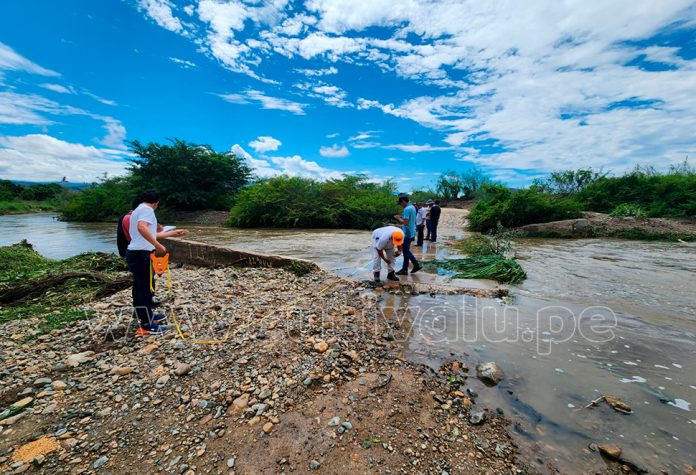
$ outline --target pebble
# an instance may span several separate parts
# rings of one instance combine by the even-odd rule
[[[23,408],[27,406],[33,402],[33,398],[31,397],[26,397],[12,404],[11,407],[16,409]]]
[[[103,456],[99,458],[93,463],[93,467],[94,469],[98,469],[102,466],[108,461],[108,457],[107,456]]]
[[[337,416],[334,417],[328,421],[328,426],[333,427],[339,426],[340,422],[340,418]]]
[[[498,384],[503,378],[503,371],[497,363],[493,362],[488,362],[477,365],[476,369],[477,377],[483,382],[488,385],[494,386]]]
[[[52,380],[49,378],[43,377],[34,381],[33,385],[36,387],[42,387],[51,384]]]
[[[192,368],[191,365],[185,363],[181,363],[176,366],[176,367],[174,371],[174,374],[178,377],[184,376],[190,372]]]
[[[234,468],[236,460],[235,457],[231,457],[229,458],[228,458],[226,463],[228,468]]]
[[[470,424],[474,425],[478,425],[482,424],[485,420],[487,414],[483,411],[472,411],[470,415],[469,420]]]
[[[263,432],[267,434],[271,432],[274,426],[272,422],[267,422],[263,427]]]
[[[161,388],[165,386],[169,381],[170,380],[170,376],[168,375],[162,375],[156,382],[156,386],[157,388]]]
[[[312,470],[316,470],[320,468],[321,466],[321,465],[318,461],[314,460],[311,460],[309,464],[309,468]]]
[[[121,376],[129,374],[134,371],[134,367],[117,367],[111,370],[111,374],[117,375]]]
[[[602,445],[598,445],[597,447],[601,453],[611,460],[617,460],[620,458],[622,451],[621,447],[611,444],[606,444]]]

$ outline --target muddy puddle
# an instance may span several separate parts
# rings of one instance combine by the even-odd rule
[[[529,277],[523,284],[511,288],[512,301],[446,295],[386,296],[381,302],[395,318],[402,318],[407,307],[413,333],[405,344],[410,359],[438,368],[442,361],[454,356],[466,360],[472,368],[480,361],[497,361],[505,371],[505,380],[495,388],[485,388],[472,377],[470,384],[482,406],[501,410],[516,422],[513,428],[523,451],[542,469],[549,462],[565,473],[588,472],[606,467],[600,456],[586,449],[591,442],[621,445],[624,458],[651,472],[683,473],[696,462],[696,245],[603,240],[529,240],[516,243],[515,251]],[[250,230],[192,227],[190,238],[245,249],[308,259],[345,277],[362,280],[370,277],[369,232],[344,230]],[[89,250],[115,250],[113,225],[82,225],[55,221],[51,215],[0,216],[0,246],[26,238],[48,257],[62,258]],[[446,209],[440,233],[445,240],[461,236],[463,213]],[[583,409],[586,404],[604,394],[618,396],[632,407],[631,415],[618,414],[605,405]],[[416,255],[428,259],[447,257],[450,252],[443,244],[426,244]],[[421,272],[408,278],[420,282],[444,282],[447,277]],[[486,287],[494,284],[484,281],[459,281],[461,285]]]

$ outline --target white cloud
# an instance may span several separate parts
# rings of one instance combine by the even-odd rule
[[[259,136],[257,139],[249,143],[249,146],[253,148],[256,152],[260,153],[264,153],[270,151],[276,151],[282,145],[281,141],[270,136]]]
[[[318,98],[330,105],[341,108],[351,107],[353,105],[346,101],[347,93],[342,89],[336,86],[328,84],[324,82],[306,82],[295,84],[295,87],[301,90],[305,96],[309,97]]]
[[[60,74],[54,71],[42,67],[25,58],[6,45],[0,42],[0,71],[1,69],[16,71],[21,71],[44,76],[60,76]]]
[[[381,145],[382,148],[393,150],[399,150],[410,153],[419,153],[426,152],[443,151],[452,150],[454,147],[444,146],[435,146],[428,144],[390,144],[386,145]]]
[[[91,98],[103,104],[113,106],[117,106],[118,104],[116,101],[103,98],[99,96],[88,91],[82,91],[82,93]]]
[[[175,57],[169,57],[169,60],[173,62],[178,65],[184,69],[198,68],[197,67],[196,63],[191,61],[182,59]]]
[[[299,73],[309,77],[313,77],[329,75],[334,75],[338,73],[338,69],[332,65],[331,67],[318,69],[296,69],[295,71]]]
[[[272,163],[280,169],[281,173],[290,176],[300,176],[322,180],[340,178],[346,173],[350,174],[351,172],[340,172],[322,167],[315,162],[302,159],[298,154],[291,157],[275,157],[271,158]]]
[[[50,90],[57,93],[66,94],[76,94],[75,90],[71,87],[67,87],[59,84],[48,83],[44,83],[39,85],[41,87],[45,89]]]
[[[126,138],[126,128],[117,120],[108,117],[104,117],[104,129],[106,129],[107,133],[106,137],[101,142],[102,145],[115,148],[124,149],[125,147],[124,142]]]
[[[183,31],[183,26],[179,19],[174,16],[172,10],[173,4],[168,0],[139,0],[138,4],[140,8],[146,11],[147,15],[151,18],[161,27],[173,32],[180,33]]]
[[[260,104],[262,108],[267,109],[285,110],[297,115],[305,115],[304,108],[308,105],[286,99],[268,96],[258,90],[248,89],[242,93],[224,94],[216,94],[227,102],[238,104],[247,104],[251,102],[256,102]]]
[[[350,153],[346,146],[339,146],[338,144],[334,144],[329,147],[324,146],[320,147],[320,155],[324,157],[333,158],[342,158],[348,156]]]
[[[39,181],[59,181],[64,175],[70,182],[91,182],[101,177],[106,173],[110,176],[125,174],[126,168],[123,152],[63,141],[52,136],[41,134],[34,134],[22,136],[6,136],[0,137],[0,172],[5,177],[18,180]]]
[[[255,159],[239,145],[235,144],[231,149],[234,154],[245,159],[256,175],[261,178],[266,178],[281,175],[306,177],[321,180],[340,178],[345,174],[352,174],[352,171],[341,172],[322,167],[313,161],[308,161],[303,159],[298,155],[287,157],[273,157],[266,159]]]
[[[262,178],[266,178],[281,174],[279,170],[275,169],[269,161],[260,159],[255,159],[238,144],[236,144],[231,147],[231,152],[237,156],[245,159],[247,163],[253,170],[256,176]]]

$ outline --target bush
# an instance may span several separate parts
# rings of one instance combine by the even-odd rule
[[[62,208],[61,219],[69,221],[89,222],[110,221],[115,221],[131,207],[131,202],[138,192],[130,178],[118,177],[105,180],[79,192]]]
[[[500,185],[485,185],[480,192],[481,199],[472,209],[469,216],[470,230],[484,232],[493,231],[500,225],[506,228],[514,228],[528,224],[576,218],[581,216],[582,205],[571,198],[558,197],[541,191],[535,187],[519,190],[512,190]]]
[[[443,172],[438,179],[436,189],[439,196],[444,200],[449,201],[459,199],[470,200],[477,196],[480,189],[491,182],[490,178],[481,170],[477,168],[472,168],[458,173],[453,170]]]
[[[587,210],[610,213],[619,205],[628,204],[634,205],[643,209],[648,217],[691,217],[696,216],[696,172],[686,165],[681,167],[676,167],[664,174],[657,173],[652,170],[639,169],[620,177],[604,177],[589,185],[578,194],[578,199],[585,204]]]
[[[365,176],[352,176],[321,182],[308,178],[279,176],[257,182],[239,193],[231,210],[229,224],[237,227],[324,228],[339,228],[370,229],[381,226],[399,211],[393,191],[395,187],[390,183],[376,184],[369,182]]]
[[[628,203],[624,203],[617,206],[611,211],[610,215],[614,217],[645,217],[646,213],[641,207],[635,204]]]

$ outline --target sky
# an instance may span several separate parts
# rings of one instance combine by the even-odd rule
[[[173,137],[235,153],[248,161],[259,178],[282,174],[326,179],[363,172],[375,180],[391,179],[404,191],[430,186],[442,171],[480,167],[494,179],[518,187],[553,170],[592,167],[618,174],[643,164],[662,169],[696,154],[696,0],[637,1],[633,0],[304,0],[3,0],[0,9],[0,179],[85,182],[126,173],[129,140],[164,142]]]

